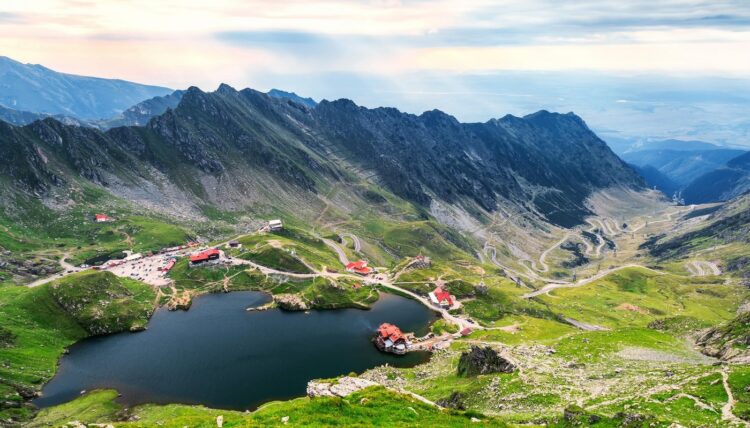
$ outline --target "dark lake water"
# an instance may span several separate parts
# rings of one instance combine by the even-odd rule
[[[385,363],[401,367],[413,366],[429,359],[426,353],[412,353],[402,356],[380,353],[369,340],[381,322],[393,322],[405,330],[424,334],[435,315],[415,301],[385,293],[370,311],[351,309],[304,313],[275,310],[248,312],[246,307],[260,305],[270,300],[267,295],[255,291],[208,295],[197,298],[188,312],[157,310],[145,331],[90,338],[75,344],[61,360],[57,375],[44,387],[42,396],[33,402],[42,408],[75,399],[83,389],[115,388],[123,395],[119,400],[127,405],[146,403],[174,403],[203,404],[210,407],[234,409],[253,409],[266,401],[304,396],[308,380],[359,372]]]

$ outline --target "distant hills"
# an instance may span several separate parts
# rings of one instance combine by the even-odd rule
[[[8,109],[45,115],[63,115],[85,120],[107,119],[117,115],[133,105],[150,98],[167,95],[174,91],[168,88],[140,84],[117,79],[107,79],[60,73],[38,64],[24,64],[7,57],[0,57],[0,105]]]
[[[722,201],[744,192],[750,185],[743,185],[744,178],[748,173],[742,165],[741,157],[749,153],[742,150],[725,148],[701,141],[664,140],[653,142],[639,146],[632,146],[620,155],[624,160],[637,168],[649,186],[657,188],[669,196],[675,196],[687,203],[700,203]]]

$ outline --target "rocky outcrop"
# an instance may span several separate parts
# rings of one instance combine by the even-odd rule
[[[449,397],[438,400],[436,402],[437,405],[442,407],[447,408],[458,410],[464,410],[466,409],[464,401],[464,397],[461,393],[457,392],[453,392]]]
[[[726,324],[705,330],[696,340],[696,344],[701,347],[701,351],[706,355],[720,359],[724,361],[738,363],[750,363],[750,332],[750,313],[744,312]]]
[[[488,346],[483,348],[476,346],[472,346],[471,350],[461,354],[458,365],[458,376],[473,376],[494,373],[511,373],[516,370],[516,366],[510,361],[502,356],[496,351]]]
[[[335,396],[340,397],[344,397],[368,387],[380,385],[377,383],[366,379],[347,376],[334,381],[322,381],[314,380],[309,382],[307,388],[307,395],[310,397],[322,397],[327,396],[331,397]]]
[[[280,294],[273,296],[274,301],[279,308],[283,310],[292,311],[303,311],[311,309],[306,302],[299,296],[295,294]]]

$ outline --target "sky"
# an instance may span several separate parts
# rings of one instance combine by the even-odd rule
[[[366,107],[393,106],[415,113],[437,107],[465,121],[482,121],[508,113],[520,115],[542,109],[577,112],[597,131],[614,139],[696,138],[729,145],[750,145],[750,118],[746,113],[750,100],[750,0],[462,0],[291,1],[273,0],[115,0],[26,0],[0,3],[0,53],[22,62],[39,63],[58,71],[123,79],[178,88],[194,85],[213,91],[222,81],[238,88],[251,87],[264,91],[276,87],[320,99],[350,98]]]

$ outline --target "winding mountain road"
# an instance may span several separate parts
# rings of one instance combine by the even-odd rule
[[[549,284],[538,290],[523,295],[522,297],[526,299],[548,293],[559,288],[576,288],[585,285],[602,278],[609,274],[623,269],[632,268],[639,268],[647,270],[660,275],[663,275],[663,273],[638,264],[629,264],[605,270],[604,270],[590,277],[578,281],[574,283],[554,284]]]

